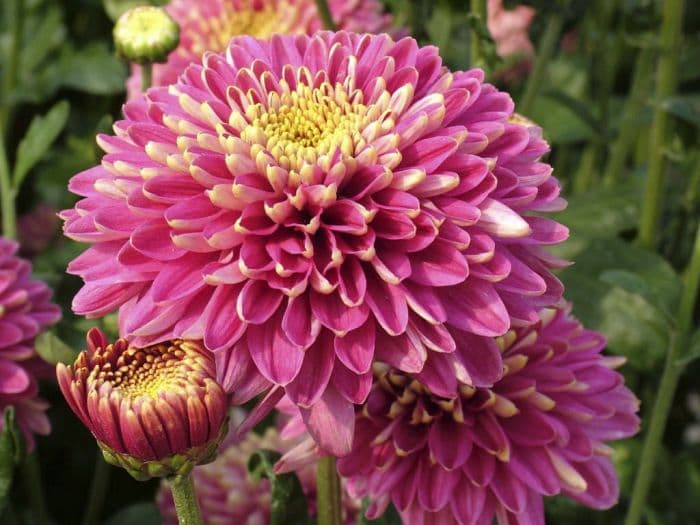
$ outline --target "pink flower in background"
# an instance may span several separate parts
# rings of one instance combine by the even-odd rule
[[[429,389],[419,380],[388,366],[375,365],[376,381],[365,405],[358,410],[354,451],[338,461],[339,472],[348,479],[350,493],[358,497],[369,496],[373,503],[368,510],[369,518],[381,514],[390,501],[398,508],[406,524],[431,523],[469,525],[490,525],[496,518],[500,525],[544,525],[543,497],[561,493],[589,507],[604,509],[617,503],[619,483],[610,458],[613,450],[605,443],[634,435],[638,429],[638,401],[623,383],[623,377],[614,371],[625,359],[600,355],[606,341],[600,334],[585,329],[563,309],[543,309],[540,323],[512,331],[497,339],[505,367],[504,377],[489,388],[478,388],[446,381],[439,390],[434,384]]]
[[[247,35],[268,40],[274,34],[312,34],[321,29],[323,24],[318,13],[315,0],[174,0],[165,8],[181,27],[180,46],[170,55],[166,64],[156,64],[153,69],[153,86],[174,84],[190,63],[199,61],[205,51],[223,52],[233,36]],[[378,0],[329,0],[329,8],[337,27],[346,31],[377,33],[390,30],[392,16],[382,13],[382,3]],[[127,83],[130,98],[140,95],[140,68],[134,65],[132,74]]]
[[[0,238],[0,414],[9,406],[14,406],[16,420],[31,449],[34,444],[33,434],[47,435],[50,430],[49,422],[44,412],[49,405],[38,397],[36,377],[45,373],[49,368],[37,355],[34,348],[34,338],[60,318],[60,309],[50,301],[52,292],[45,283],[31,279],[31,263],[16,256],[18,245],[13,241]],[[0,430],[4,423],[0,417]]]
[[[202,65],[193,65],[175,86],[153,89],[124,107],[125,119],[115,125],[116,136],[97,137],[106,154],[100,165],[74,176],[69,189],[85,198],[63,213],[66,236],[94,245],[68,266],[86,282],[72,303],[75,313],[96,317],[120,308],[120,332],[140,346],[174,338],[201,339],[216,355],[219,378],[238,403],[276,386],[263,407],[273,406],[284,392],[300,408],[310,431],[324,449],[340,456],[351,449],[353,403],[363,403],[372,385],[371,365],[375,358],[418,377],[429,386],[457,378],[466,385],[489,386],[502,375],[501,355],[488,339],[537,320],[537,310],[560,300],[563,287],[548,269],[561,264],[541,248],[567,238],[567,229],[539,214],[565,207],[550,166],[539,159],[549,150],[537,128],[510,121],[514,104],[509,96],[484,82],[482,71],[448,72],[434,47],[420,48],[411,37],[394,42],[389,36],[323,32],[313,37],[274,36],[270,42],[244,37],[233,39],[225,55],[206,53]]]
[[[530,57],[534,54],[534,49],[528,33],[529,27],[536,13],[535,9],[528,6],[520,5],[510,11],[503,6],[503,0],[489,0],[487,7],[487,26],[496,45],[497,52],[500,56],[519,55]]]
[[[262,436],[252,432],[239,439],[232,433],[221,446],[219,455],[213,463],[195,468],[192,473],[193,480],[197,488],[198,501],[202,514],[204,525],[266,525],[270,523],[270,508],[271,498],[269,481],[265,479],[257,481],[248,472],[248,462],[251,455],[255,452],[263,449],[284,452],[292,446],[293,442],[283,440],[275,428],[268,428]],[[296,473],[308,502],[310,515],[315,515],[316,480],[315,464],[311,462]],[[168,484],[165,480],[161,485],[156,499],[165,525],[177,525],[177,517]],[[344,491],[343,496],[343,521],[345,525],[353,525],[359,513],[360,502],[353,499]]]
[[[25,256],[30,257],[36,256],[46,250],[51,243],[57,236],[60,229],[60,220],[57,215],[57,210],[46,204],[40,204],[29,212],[24,214],[19,217],[17,222],[19,243],[20,243],[20,253]]]

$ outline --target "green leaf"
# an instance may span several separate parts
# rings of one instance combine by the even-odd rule
[[[54,365],[58,363],[72,363],[79,353],[75,351],[49,330],[37,336],[35,342],[35,347],[37,352],[44,361]]]
[[[569,197],[567,208],[552,217],[569,228],[573,236],[582,235],[589,237],[615,237],[620,233],[634,228],[637,224],[644,181],[642,177],[634,175],[619,184],[609,188],[603,187],[597,187],[587,192]]]
[[[285,525],[289,524],[300,525],[312,525],[308,513],[308,504],[300,483],[295,473],[279,474],[274,473],[274,465],[281,456],[278,452],[267,450],[260,450],[251,455],[248,462],[248,469],[254,479],[266,478],[270,480],[271,488],[271,516],[270,525]]]
[[[123,509],[112,515],[105,525],[160,525],[163,521],[155,504],[150,502],[147,503],[143,502],[130,505]]]
[[[680,95],[663,100],[661,104],[664,109],[672,115],[696,127],[700,128],[700,95]]]
[[[559,89],[547,89],[542,91],[542,95],[555,101],[567,108],[573,113],[579,117],[581,121],[588,125],[592,132],[597,135],[602,135],[604,131],[603,126],[599,119],[595,116],[591,110],[591,105],[586,103],[575,97]]]
[[[24,138],[20,141],[17,152],[17,158],[13,173],[13,181],[15,188],[19,188],[23,180],[34,165],[43,157],[65,126],[69,112],[69,104],[64,100],[54,105],[46,115],[34,117]]]
[[[429,20],[426,23],[425,28],[432,43],[440,48],[446,48],[450,40],[453,18],[449,6],[441,5],[436,5]]]
[[[10,406],[4,410],[2,432],[0,432],[0,515],[6,506],[13,479],[15,465],[19,464],[21,452],[23,447],[23,440],[15,424],[14,407]]]

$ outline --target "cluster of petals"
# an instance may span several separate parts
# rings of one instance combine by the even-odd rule
[[[215,380],[214,359],[199,343],[177,340],[142,348],[134,347],[125,339],[119,339],[112,344],[99,329],[94,328],[87,333],[87,349],[80,353],[71,367],[58,363],[56,372],[60,389],[71,408],[98,441],[103,450],[142,462],[159,461],[178,455],[192,455],[194,463],[203,458],[195,457],[200,450],[208,453],[207,447],[216,449],[227,417],[228,398]]]
[[[60,309],[51,302],[51,291],[44,282],[31,279],[31,263],[16,256],[18,245],[13,241],[0,238],[0,414],[9,406],[14,407],[16,421],[31,449],[34,443],[34,434],[47,435],[50,430],[50,425],[45,413],[48,404],[38,397],[38,389],[37,378],[45,376],[50,369],[37,355],[34,346],[34,338],[60,318]],[[0,419],[0,430],[4,423]]]
[[[411,37],[395,41],[387,35],[320,32],[313,36],[273,36],[269,42],[247,37],[233,38],[225,54],[205,53],[202,65],[192,65],[175,85],[153,89],[124,107],[125,119],[115,123],[115,136],[100,135],[97,140],[106,153],[101,164],[74,176],[69,189],[84,198],[62,214],[66,236],[92,245],[68,267],[86,282],[72,303],[75,313],[97,317],[119,308],[120,332],[138,346],[176,338],[201,340],[216,355],[219,380],[239,403],[273,387],[269,407],[284,393],[300,408],[311,433],[327,451],[341,456],[351,449],[353,403],[363,403],[372,385],[371,363],[376,358],[402,371],[415,374],[428,386],[451,379],[475,386],[490,385],[502,375],[501,355],[487,339],[536,321],[538,310],[561,299],[562,285],[549,270],[563,262],[549,256],[542,246],[565,240],[568,230],[542,214],[565,206],[550,166],[540,159],[549,149],[538,128],[515,119],[511,97],[483,81],[482,70],[449,72],[434,47],[419,47]]]
[[[536,13],[534,8],[524,5],[519,5],[512,9],[507,9],[503,4],[503,0],[489,0],[487,6],[487,27],[496,45],[496,51],[502,57],[517,55],[531,57],[534,53],[534,48],[529,36],[529,27]]]
[[[172,0],[165,8],[180,26],[180,44],[169,56],[166,64],[156,64],[153,68],[153,85],[166,85],[174,83],[190,63],[199,61],[205,51],[224,51],[230,39],[235,36],[247,35],[268,40],[273,34],[312,34],[324,27],[315,0]],[[328,4],[332,17],[337,28],[360,33],[377,33],[389,30],[392,20],[390,15],[382,13],[382,3],[378,0],[330,0]],[[140,68],[135,65],[127,86],[130,99],[140,94]]]
[[[563,494],[587,506],[601,510],[616,504],[619,488],[611,457],[613,451],[606,442],[631,436],[638,431],[638,401],[624,385],[622,376],[615,370],[625,359],[600,355],[606,341],[600,334],[584,329],[565,309],[543,309],[540,321],[529,327],[516,329],[493,341],[503,354],[505,373],[491,388],[478,388],[446,381],[440,389],[429,388],[412,377],[389,367],[375,366],[377,380],[365,405],[358,410],[354,450],[338,462],[339,473],[347,477],[350,492],[357,497],[370,497],[369,518],[377,516],[393,501],[405,522],[414,525],[491,525],[495,519],[501,525],[544,525],[543,496]]]
[[[221,445],[217,459],[211,463],[197,467],[192,471],[193,481],[197,488],[197,497],[204,525],[226,525],[230,524],[251,525],[266,525],[270,523],[271,511],[270,482],[266,479],[257,479],[250,474],[248,467],[249,459],[254,452],[262,450],[270,450],[282,453],[288,451],[293,444],[299,441],[298,436],[293,440],[284,440],[275,427],[268,427],[262,435],[252,432],[240,437],[232,432]],[[310,514],[315,516],[316,479],[315,464],[313,461],[306,464],[295,473],[299,480],[307,500]],[[163,481],[156,497],[164,525],[177,525],[177,518],[171,492],[167,481]],[[359,513],[359,501],[352,499],[344,490],[342,500],[342,510],[344,525],[353,525]],[[240,422],[243,416],[242,411],[233,410],[232,423]]]

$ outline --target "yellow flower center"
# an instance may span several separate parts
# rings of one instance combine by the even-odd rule
[[[242,0],[238,9],[233,2],[224,2],[218,17],[207,17],[196,10],[192,10],[190,15],[191,21],[199,27],[199,38],[192,43],[191,50],[195,53],[200,55],[207,51],[223,51],[232,37],[239,35],[250,35],[258,38],[269,39],[274,33],[289,34],[299,34],[303,32],[301,25],[296,23],[299,16],[298,9],[286,1],[277,3],[265,2],[258,6],[254,5],[254,0]]]
[[[358,146],[364,146],[365,142],[361,135],[362,130],[369,122],[368,108],[362,102],[362,95],[358,90],[351,98],[343,86],[338,85],[334,88],[327,82],[316,88],[300,83],[294,91],[284,90],[281,94],[271,93],[267,107],[260,103],[249,106],[245,113],[250,124],[241,134],[241,138],[253,144],[258,144],[271,153],[284,169],[299,170],[306,164],[315,164],[319,156],[335,152],[338,147],[345,156],[352,156]]]
[[[145,396],[156,400],[162,392],[177,390],[188,382],[188,374],[192,373],[197,366],[199,353],[185,342],[176,341],[171,343],[164,343],[144,348],[137,348],[131,347],[121,354],[113,367],[107,363],[101,369],[97,370],[97,376],[104,382],[108,382],[127,399],[134,399]]]

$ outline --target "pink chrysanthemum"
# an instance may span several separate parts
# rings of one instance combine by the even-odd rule
[[[258,480],[253,479],[248,470],[248,462],[251,454],[262,449],[284,452],[290,449],[293,442],[282,439],[276,429],[268,428],[262,436],[252,432],[241,438],[232,433],[222,445],[216,460],[210,464],[197,467],[192,472],[204,525],[267,525],[270,521],[270,506],[271,502],[270,485],[266,479]],[[316,480],[314,463],[311,462],[296,472],[308,501],[310,514],[315,515]],[[156,498],[165,525],[178,525],[171,492],[166,481],[163,481]],[[353,525],[359,513],[360,502],[352,498],[344,491],[343,496],[343,521],[345,525]]]
[[[174,83],[190,63],[199,61],[205,51],[223,52],[233,36],[247,35],[268,40],[273,34],[313,34],[322,28],[322,22],[318,13],[315,0],[173,0],[166,8],[169,13],[180,25],[180,46],[169,55],[167,63],[155,65],[153,69],[153,85],[160,86]],[[382,3],[377,0],[329,0],[329,7],[336,26],[340,29],[362,33],[377,33],[389,30],[392,20],[390,15],[382,13]],[[136,65],[127,84],[130,99],[140,94],[140,68]]]
[[[618,495],[618,481],[610,457],[612,450],[605,442],[630,436],[638,431],[638,401],[624,385],[622,376],[613,370],[625,359],[600,355],[606,341],[600,334],[586,330],[564,310],[543,309],[539,324],[509,332],[497,340],[505,366],[504,376],[490,388],[478,388],[446,381],[440,389],[430,388],[404,373],[376,363],[376,380],[366,404],[358,411],[354,450],[338,462],[339,473],[348,477],[350,490],[357,496],[368,496],[374,501],[368,512],[370,517],[380,514],[391,500],[400,511],[406,524],[490,525],[496,518],[501,525],[544,525],[543,496],[562,493],[587,506],[602,509],[615,505]]]
[[[69,189],[86,198],[64,213],[66,236],[95,245],[70,264],[69,272],[82,276],[86,284],[72,302],[76,313],[97,317],[120,307],[120,331],[139,345],[174,338],[202,339],[216,354],[220,380],[241,402],[276,384],[302,409],[311,433],[328,451],[340,456],[351,448],[353,403],[363,403],[372,384],[371,364],[375,357],[430,382],[444,373],[467,384],[490,385],[502,375],[501,354],[484,339],[537,320],[536,311],[559,300],[563,287],[548,269],[558,263],[540,247],[564,240],[568,230],[552,220],[530,214],[563,208],[558,183],[540,157],[549,150],[537,128],[508,121],[514,115],[512,98],[484,82],[481,70],[453,73],[444,68],[435,47],[420,48],[411,37],[395,42],[388,36],[322,32],[313,37],[274,36],[270,42],[244,37],[233,39],[225,55],[206,54],[203,65],[192,65],[175,86],[154,89],[124,107],[125,119],[115,125],[116,135],[97,138],[106,153],[101,164],[73,177]]]
[[[45,283],[31,279],[31,266],[29,262],[16,256],[18,246],[15,242],[0,238],[0,414],[9,406],[14,406],[17,424],[23,432],[28,444],[31,449],[34,443],[33,434],[47,435],[50,430],[49,420],[44,413],[49,404],[37,397],[38,391],[36,376],[46,375],[50,368],[37,355],[34,348],[34,338],[41,332],[60,318],[60,309],[50,302],[52,292]],[[4,424],[0,417],[0,430]]]
[[[510,10],[503,7],[503,0],[489,0],[487,7],[487,25],[492,37],[496,44],[497,53],[501,56],[518,55],[530,57],[534,54],[534,49],[528,33],[529,27],[537,11],[530,6],[520,5]]]

